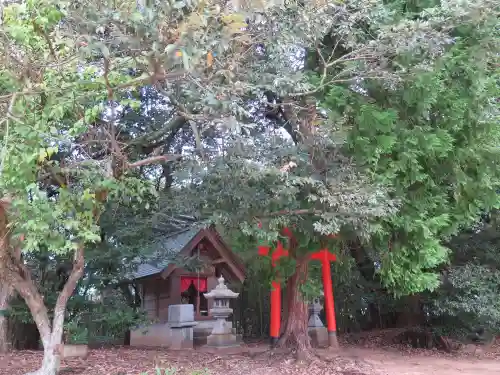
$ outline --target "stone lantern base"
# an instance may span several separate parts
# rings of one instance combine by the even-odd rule
[[[308,331],[311,341],[311,345],[316,348],[327,348],[329,345],[329,335],[326,327],[310,327],[309,326]]]
[[[213,334],[207,337],[207,346],[209,347],[218,348],[222,348],[235,347],[240,346],[240,343],[236,335],[230,333],[228,334]]]
[[[233,332],[232,325],[224,319],[221,318],[227,314],[222,312],[221,316],[215,316],[217,320],[210,335],[207,338],[207,346],[212,347],[217,347],[222,348],[238,346],[241,344]],[[221,313],[222,308],[217,311]]]

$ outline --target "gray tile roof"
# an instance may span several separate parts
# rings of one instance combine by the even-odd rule
[[[136,279],[156,274],[161,272],[163,270],[161,269],[153,266],[149,264],[139,264],[136,271],[132,274],[131,279]]]
[[[171,235],[161,236],[156,240],[152,246],[153,250],[151,254],[145,258],[141,264],[139,259],[135,260],[140,263],[134,272],[130,275],[129,279],[137,279],[153,275],[161,272],[172,262],[175,257],[202,228],[198,226]]]

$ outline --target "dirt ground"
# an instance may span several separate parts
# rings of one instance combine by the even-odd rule
[[[426,354],[424,352],[412,354],[382,350],[359,348],[350,348],[346,350],[346,356],[357,357],[376,368],[389,375],[481,375],[500,374],[500,359],[483,358],[474,356],[448,356],[444,357]]]
[[[200,350],[181,352],[175,352],[164,350],[143,350],[124,348],[103,349],[91,351],[90,357],[86,361],[80,360],[64,361],[61,374],[70,375],[160,375],[155,371],[155,367],[163,368],[161,375],[292,375],[363,375],[472,375],[500,374],[500,355],[492,355],[485,357],[442,354],[434,351],[403,351],[392,348],[386,350],[349,345],[336,352],[323,350],[316,352],[320,357],[307,365],[298,363],[289,354],[269,353],[264,345],[247,348],[246,353],[217,353]],[[41,361],[42,353],[34,351],[22,351],[0,356],[0,375],[20,375],[31,370],[35,370]]]

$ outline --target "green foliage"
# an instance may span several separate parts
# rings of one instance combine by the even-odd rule
[[[122,252],[105,251],[99,256],[90,256],[87,265],[85,274],[67,305],[65,330],[71,343],[87,343],[90,338],[93,343],[100,341],[109,342],[122,338],[126,331],[135,326],[140,325],[147,322],[143,311],[119,288],[113,283],[124,278],[124,274],[129,268],[120,267],[120,261],[126,258],[126,254]],[[71,263],[65,258],[54,258],[46,252],[38,252],[25,258],[29,265],[39,291],[44,297],[44,301],[51,318],[58,295],[68,275],[67,265]],[[12,299],[10,308],[11,316],[16,322],[33,323],[33,318],[28,308],[20,297]],[[110,263],[117,265],[110,268]]]
[[[60,26],[60,21],[68,16],[68,7],[66,3],[47,1],[30,1],[20,4],[13,4],[5,8],[2,27],[5,36],[12,44],[3,43],[4,58],[2,62],[3,72],[0,82],[3,99],[7,104],[3,133],[1,192],[13,199],[10,221],[16,232],[24,234],[23,248],[28,251],[36,251],[42,244],[52,252],[62,254],[75,250],[81,242],[95,242],[100,240],[100,231],[92,210],[101,203],[96,201],[94,192],[103,188],[121,196],[141,194],[140,188],[130,180],[119,182],[113,181],[103,169],[103,163],[96,160],[84,160],[75,143],[88,129],[88,123],[100,117],[106,97],[106,89],[85,81],[78,71],[79,60],[71,57],[79,53],[72,36],[64,33]],[[57,200],[48,195],[47,185],[58,185]],[[63,151],[70,155],[62,162],[51,157]],[[19,66],[25,66],[25,72],[18,74]],[[124,80],[115,75],[117,81]]]
[[[382,220],[380,229],[372,240],[382,265],[381,274],[386,285],[398,293],[413,293],[427,289],[435,289],[440,283],[433,270],[448,259],[449,251],[442,242],[463,226],[471,225],[479,216],[481,212],[497,206],[500,176],[496,167],[499,161],[498,145],[500,141],[498,129],[498,109],[494,103],[498,93],[498,69],[494,64],[497,48],[498,30],[494,28],[494,20],[490,20],[473,29],[466,25],[456,29],[456,41],[443,56],[425,70],[415,67],[401,85],[386,87],[376,82],[366,81],[366,94],[358,94],[345,87],[331,87],[324,103],[349,129],[349,148],[355,157],[375,180],[390,185],[394,190],[394,197],[401,200],[402,205],[398,213]]]
[[[500,258],[498,223],[498,213],[493,211],[470,229],[462,230],[460,234],[452,238],[448,245],[453,251],[450,267],[443,274],[444,281],[442,286],[434,295],[430,296],[429,307],[436,325],[454,335],[462,336],[467,335],[480,328],[495,334],[500,333],[500,309],[497,296],[500,275],[498,269]]]
[[[364,321],[366,321],[368,304],[370,302],[371,295],[369,283],[361,276],[353,258],[348,254],[341,254],[337,255],[337,259],[332,265],[332,274],[335,302],[335,309],[338,328],[340,332],[359,331],[364,327]]]
[[[389,234],[412,233],[411,243],[403,244],[406,239],[391,239],[391,246],[400,249],[379,259],[387,286],[403,286],[405,293],[438,286],[435,274],[426,271],[435,267],[447,259],[447,252],[435,235],[455,219],[433,207],[407,218],[415,210],[409,203],[413,197],[404,196],[410,183],[424,179],[418,165],[421,153],[446,153],[440,143],[447,141],[446,134],[428,134],[418,125],[412,138],[402,127],[413,127],[413,122],[405,119],[405,107],[414,107],[420,122],[424,123],[428,109],[417,104],[424,99],[428,102],[441,94],[452,78],[442,66],[443,77],[425,71],[443,56],[450,43],[451,32],[456,26],[483,22],[487,16],[475,17],[476,4],[468,3],[459,10],[451,4],[438,5],[431,3],[420,19],[394,3],[349,1],[342,7],[318,8],[314,11],[306,6],[291,6],[283,13],[282,40],[270,39],[266,46],[266,60],[259,71],[260,88],[270,88],[289,101],[284,108],[288,116],[285,120],[300,133],[298,145],[294,146],[277,135],[255,127],[247,128],[239,126],[236,134],[229,134],[217,152],[185,163],[185,174],[175,176],[183,187],[169,192],[170,209],[194,214],[213,220],[222,226],[241,230],[254,245],[246,247],[253,250],[261,242],[276,243],[284,226],[292,227],[299,241],[292,258],[298,258],[325,245],[333,249],[339,244],[324,239],[327,234],[356,231],[358,237],[366,240],[377,231],[378,249],[382,244],[387,248]],[[291,43],[314,53],[314,69],[320,73],[308,83],[307,90],[295,80],[295,90],[290,90],[289,77],[303,79],[309,75],[297,70],[292,73],[282,57]],[[311,131],[320,121],[306,117],[305,110],[293,108],[311,104],[298,98],[316,93],[321,95],[328,86],[326,104],[331,110],[331,126],[320,126]],[[353,91],[353,86],[332,86],[355,81],[361,86],[389,97],[391,103],[373,103]],[[280,275],[288,275],[295,270],[293,261],[285,260],[280,263]],[[381,154],[393,152],[398,160],[393,165],[383,166]],[[347,132],[356,143],[346,152],[344,145]],[[250,74],[246,81],[241,77],[237,87],[253,87],[247,82],[255,78]],[[426,98],[423,93],[429,87],[436,89],[436,95]],[[406,213],[401,216],[396,214],[401,199]],[[401,80],[409,78],[407,86],[401,89]],[[311,23],[304,27],[303,21],[306,16]],[[231,125],[243,117],[238,116],[230,121]],[[348,157],[356,154],[357,164]],[[274,85],[266,86],[272,76]],[[353,123],[361,124],[352,132]],[[445,108],[454,99],[449,96]],[[324,26],[318,27],[316,22],[325,22]],[[408,176],[400,177],[401,172],[408,172]],[[268,63],[273,65],[274,70],[268,70]],[[399,227],[393,231],[388,225]],[[367,78],[378,78],[374,83]],[[412,96],[403,97],[405,91]],[[257,224],[263,222],[262,230]]]
[[[75,160],[77,138],[88,133],[90,123],[95,123],[98,129],[105,128],[100,117],[107,101],[138,107],[131,90],[152,79],[175,107],[192,121],[222,119],[238,134],[242,128],[238,121],[248,121],[251,116],[245,106],[246,97],[269,88],[283,94],[316,90],[293,63],[283,58],[292,44],[301,49],[315,45],[331,30],[337,37],[347,37],[345,47],[353,51],[332,62],[331,69],[343,68],[342,80],[355,80],[366,73],[381,75],[380,62],[397,51],[390,47],[396,45],[405,52],[416,47],[404,41],[399,29],[406,27],[410,34],[416,32],[417,22],[405,20],[400,22],[382,2],[349,1],[344,7],[330,7],[322,2],[303,5],[293,2],[276,6],[266,3],[258,15],[245,9],[238,13],[219,8],[219,4],[191,2],[151,4],[139,10],[135,1],[121,1],[112,5],[88,1],[84,4],[46,0],[34,0],[6,7],[2,27],[15,44],[10,47],[5,43],[4,71],[0,85],[3,89],[3,101],[8,102],[9,114],[5,124],[16,123],[5,133],[2,189],[14,197],[17,216],[14,221],[17,230],[26,234],[25,248],[35,250],[41,241],[52,250],[62,252],[74,249],[76,237],[89,242],[97,241],[98,227],[89,213],[96,203],[92,192],[104,187],[122,194],[134,195],[142,193],[130,178],[118,183],[103,171],[111,161],[92,157],[84,162],[73,160],[72,168],[63,171],[71,176],[69,187],[60,188],[58,200],[54,202],[46,198],[45,191],[36,182],[40,174],[51,172],[34,162],[50,147],[66,148],[69,142]],[[309,197],[333,208],[338,200],[310,180],[310,172],[299,180],[291,181],[284,191],[294,191],[300,185],[317,191]],[[441,19],[441,27],[455,9],[442,7],[428,12],[433,22],[418,27],[418,32],[434,36],[442,43],[435,23]],[[326,219],[326,215],[313,226],[318,233],[338,231],[343,220]],[[265,40],[266,60],[256,53],[241,53],[251,44]],[[33,73],[19,80],[16,74],[18,65],[27,65]],[[361,26],[368,21],[378,36],[376,44]],[[348,171],[341,171],[353,175],[355,189],[370,182]],[[471,8],[464,5],[460,16],[467,17]],[[351,55],[365,63],[350,65]],[[368,49],[375,58],[366,60],[364,54]],[[79,144],[86,150],[95,151],[94,147]],[[63,231],[57,223],[69,223]],[[25,199],[26,190],[31,194],[31,200]],[[278,23],[262,21],[276,19],[281,18]],[[213,75],[206,67],[216,69]],[[115,155],[124,151],[113,149]],[[341,25],[333,24],[342,18]],[[383,192],[373,195],[381,198]],[[23,220],[27,217],[40,219]]]
[[[102,298],[102,301],[86,303],[84,308],[68,312],[71,318],[66,325],[66,329],[72,342],[75,343],[92,343],[123,342],[125,334],[129,329],[149,323],[143,311],[136,307],[130,306],[121,294],[109,294]]]
[[[500,304],[498,300],[498,286],[500,282],[500,272],[481,265],[468,264],[463,266],[457,266],[451,268],[447,277],[447,281],[435,302],[435,313],[439,315],[454,317],[455,330],[464,329],[467,333],[482,327],[495,333],[500,332]]]
[[[334,247],[336,241],[325,237],[330,234],[339,232],[343,227],[353,227],[368,231],[370,220],[395,210],[395,204],[387,198],[384,190],[375,185],[370,186],[367,179],[360,175],[353,166],[347,164],[339,168],[339,161],[335,159],[327,160],[331,169],[327,180],[311,176],[313,172],[307,155],[299,148],[283,146],[278,155],[271,156],[276,149],[257,149],[245,148],[240,144],[237,151],[229,145],[229,149],[223,158],[214,159],[212,163],[198,167],[191,167],[191,177],[195,182],[178,191],[171,191],[172,208],[176,204],[182,204],[184,211],[197,213],[203,217],[209,218],[224,227],[233,230],[240,230],[244,236],[250,237],[245,249],[256,249],[258,243],[275,242],[279,238],[284,240],[280,233],[283,227],[292,227],[298,242],[293,257],[299,258],[324,246]],[[279,171],[280,163],[285,163],[291,159],[296,165],[288,172]],[[334,150],[335,145],[324,145]],[[265,224],[259,229],[258,222]],[[293,264],[286,268],[294,269]],[[251,161],[258,159],[263,162]]]
[[[340,253],[343,244],[325,237],[332,233],[353,233],[366,240],[373,236],[386,285],[407,293],[437,286],[437,279],[431,270],[448,258],[441,240],[475,219],[479,211],[496,205],[496,179],[497,114],[487,100],[497,96],[494,65],[488,65],[495,54],[495,34],[475,35],[491,28],[499,9],[489,0],[455,3],[347,0],[340,5],[329,2],[249,2],[239,7],[232,1],[222,8],[220,2],[147,2],[139,8],[136,1],[122,0],[116,2],[32,0],[3,7],[0,41],[1,171],[0,192],[12,200],[9,218],[14,235],[25,235],[23,247],[33,269],[43,265],[34,275],[49,307],[55,302],[54,282],[41,282],[44,275],[55,273],[55,263],[71,262],[71,252],[84,242],[88,264],[70,309],[76,323],[89,305],[83,297],[93,287],[98,294],[118,283],[145,248],[143,238],[151,238],[162,229],[157,216],[188,212],[243,233],[247,241],[242,253],[255,267],[252,276],[271,280],[270,266],[255,261],[256,243],[277,241],[282,227],[291,226],[299,241],[295,259],[326,245]],[[250,103],[270,89],[286,101],[288,134],[301,135],[297,146],[277,136],[254,114],[255,106]],[[152,180],[172,177],[170,164],[156,168],[148,163],[130,171],[133,161],[153,154],[154,150],[165,145],[164,152],[185,153],[184,161],[175,164],[178,172],[159,207]],[[148,119],[152,104],[141,102],[141,89],[150,83],[172,110],[163,118]],[[323,94],[334,126],[319,126],[309,94]],[[134,318],[133,308],[123,314],[107,315],[125,302],[115,300],[101,316],[108,316],[112,333]],[[359,280],[346,253],[336,271],[345,273],[345,282]],[[305,52],[314,55],[315,80],[301,68]],[[281,276],[289,276],[294,270],[293,260],[280,262]],[[304,286],[304,293],[314,296],[318,288],[314,281]],[[353,86],[334,86],[353,83],[366,90],[366,96],[353,93]],[[340,309],[351,316],[355,298]],[[95,197],[102,190],[109,192],[105,203]],[[317,280],[317,266],[311,266],[312,280]],[[48,252],[50,262],[35,258]],[[191,129],[188,142],[180,132]],[[129,123],[119,118],[126,111]],[[156,128],[143,125],[155,121]],[[350,150],[345,148],[348,132]],[[392,252],[385,251],[389,242]]]
[[[67,317],[64,329],[67,334],[68,343],[76,344],[117,343],[122,344],[124,340],[124,335],[129,329],[149,322],[141,310],[129,305],[120,295],[117,297],[109,296],[102,302],[95,302],[88,299],[84,299],[76,294],[70,301],[67,308]],[[29,310],[22,300],[18,299],[14,299],[11,303],[11,311],[10,315],[12,322],[33,324],[33,319]],[[50,293],[44,294],[54,300],[54,295]]]

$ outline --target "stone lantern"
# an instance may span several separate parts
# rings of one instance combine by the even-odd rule
[[[319,316],[320,313],[323,308],[322,300],[323,298],[323,292],[321,296],[313,299],[309,306],[309,310],[310,316],[308,324],[308,329],[311,340],[312,345],[315,347],[328,347],[328,333],[327,329],[324,325]]]
[[[319,316],[319,315],[323,309],[323,295],[322,291],[320,296],[314,298],[309,304],[309,312],[310,316],[308,324],[308,327],[324,327],[324,326]]]
[[[224,278],[221,276],[218,280],[218,285],[211,292],[203,294],[207,298],[213,298],[214,303],[213,308],[210,309],[210,315],[214,317],[216,321],[211,333],[207,338],[207,345],[214,347],[225,347],[238,346],[239,344],[236,335],[233,334],[232,329],[232,325],[225,320],[231,315],[233,311],[230,307],[230,300],[237,298],[240,294],[234,292],[227,288]]]

